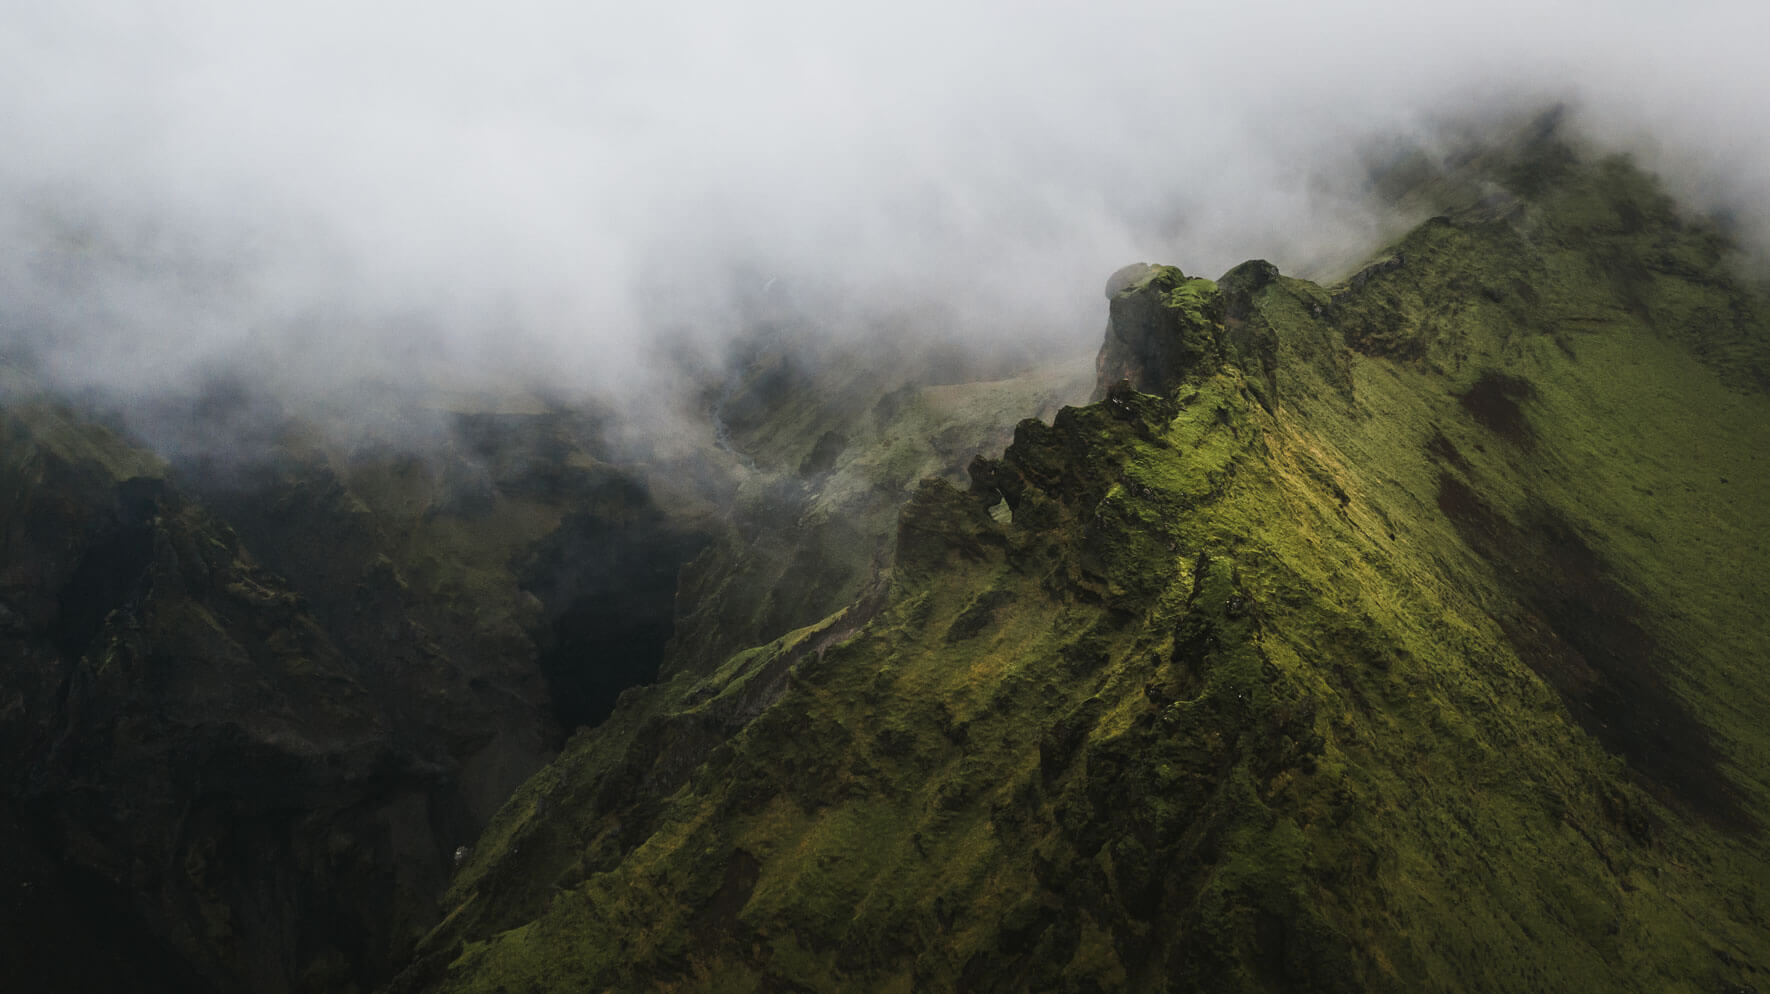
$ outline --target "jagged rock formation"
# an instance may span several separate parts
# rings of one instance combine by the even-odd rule
[[[1391,195],[1438,211],[1341,284],[1315,285],[1253,260],[1213,281],[1142,263],[1113,274],[1092,405],[1057,409],[1078,391],[1059,367],[987,382],[938,381],[939,359],[883,380],[865,355],[811,359],[764,348],[719,385],[705,451],[661,457],[609,452],[595,414],[456,412],[427,446],[339,448],[289,429],[241,464],[168,466],[0,368],[0,919],[9,990],[368,990],[516,990],[1770,990],[1766,817],[1770,817],[1765,534],[1770,492],[1770,305],[1720,231],[1678,209],[1627,160],[1580,154],[1546,126],[1448,170],[1416,157],[1378,178]]]
[[[901,510],[892,570],[849,608],[755,648],[670,669],[525,785],[492,823],[450,889],[448,913],[393,990],[502,990],[1745,990],[1770,986],[1765,820],[1770,813],[1765,534],[1770,506],[1770,308],[1732,272],[1725,238],[1687,218],[1625,160],[1588,158],[1546,133],[1445,176],[1422,172],[1451,206],[1343,285],[1318,286],[1249,262],[1215,283],[1153,266],[1115,278],[1096,404],[1021,423],[1003,457],[973,462],[969,489],[926,481]]]
[[[1067,363],[1051,363],[1005,377],[985,367],[974,381],[943,382],[968,365],[945,356],[904,357],[886,342],[877,348],[835,349],[833,355],[775,350],[755,358],[736,376],[722,405],[727,443],[739,447],[751,472],[730,503],[730,525],[684,573],[666,673],[715,667],[732,654],[826,618],[864,596],[890,564],[897,511],[921,478],[934,476],[962,483],[969,460],[981,452],[998,453],[1010,440],[1013,421],[1029,413],[1046,415],[1087,392],[1085,374]]]

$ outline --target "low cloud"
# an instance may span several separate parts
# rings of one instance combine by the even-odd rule
[[[1384,221],[1364,196],[1371,143],[1426,134],[1443,120],[1566,99],[1588,132],[1636,151],[1697,203],[1734,206],[1748,231],[1765,232],[1770,194],[1770,83],[1758,50],[1770,13],[1748,4],[1308,4],[706,3],[310,3],[279,8],[188,0],[139,5],[9,0],[0,52],[0,117],[10,134],[0,171],[0,344],[60,385],[143,401],[230,376],[292,407],[400,389],[509,390],[521,386],[605,395],[646,388],[664,353],[710,362],[764,310],[789,306],[822,335],[898,334],[995,346],[1091,345],[1098,337],[1104,276],[1129,260],[1167,261],[1209,276],[1256,255],[1292,271],[1325,271],[1380,236]]]

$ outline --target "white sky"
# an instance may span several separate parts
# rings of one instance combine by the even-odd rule
[[[1209,276],[1256,255],[1292,270],[1375,236],[1358,196],[1360,142],[1520,95],[1573,99],[1586,126],[1638,150],[1689,195],[1740,206],[1756,221],[1770,202],[1770,61],[1762,57],[1770,5],[1533,2],[1336,3],[656,2],[310,2],[276,5],[198,0],[0,0],[0,333],[31,345],[53,377],[147,393],[188,384],[193,374],[244,367],[305,388],[436,364],[465,380],[526,378],[598,389],[632,385],[652,343],[670,334],[711,355],[743,322],[736,300],[771,279],[816,307],[832,334],[870,325],[879,313],[929,314],[930,335],[963,340],[1097,341],[1104,276],[1128,261],[1163,261]]]

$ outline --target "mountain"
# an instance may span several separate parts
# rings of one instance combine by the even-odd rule
[[[514,789],[557,752],[566,731],[605,719],[623,690],[655,680],[672,637],[680,659],[722,655],[824,615],[871,584],[879,542],[910,486],[929,473],[963,478],[963,465],[1024,411],[1086,390],[1072,373],[1044,371],[956,390],[870,376],[865,387],[812,372],[776,349],[741,362],[724,392],[722,436],[670,453],[616,445],[606,411],[544,402],[447,403],[405,417],[430,428],[411,437],[341,436],[261,406],[239,386],[224,384],[152,411],[146,421],[234,438],[226,449],[174,443],[162,457],[99,406],[53,394],[17,364],[0,368],[0,798],[0,938],[11,990],[334,991],[374,989],[410,958],[459,857]],[[715,609],[676,612],[679,581],[706,592]],[[786,430],[796,404],[809,437]],[[833,444],[837,427],[854,439],[853,452]]]
[[[628,691],[605,723],[580,733],[494,817],[446,894],[445,914],[393,991],[716,990],[1539,990],[1742,991],[1769,988],[1770,642],[1765,536],[1770,516],[1770,303],[1717,221],[1686,215],[1630,160],[1581,149],[1551,125],[1446,165],[1420,153],[1394,163],[1376,182],[1437,211],[1345,281],[1321,286],[1250,261],[1214,281],[1144,264],[1114,274],[1095,403],[1020,422],[1002,456],[972,461],[967,485],[925,480],[899,512],[891,562],[853,602],[768,642],[666,666],[658,684]]]
[[[1506,138],[1395,154],[1373,170],[1371,188],[1414,222],[1348,278],[1315,283],[1252,260],[1213,280],[1139,263],[1108,278],[1105,339],[1095,359],[944,352],[882,334],[835,341],[763,321],[717,367],[686,367],[667,416],[539,397],[399,396],[394,425],[315,425],[227,381],[145,412],[55,393],[21,361],[0,361],[0,945],[10,990],[277,991],[830,990],[1770,990],[1770,618],[1770,306],[1760,262],[1734,246],[1725,220],[1686,213],[1634,162],[1575,142],[1553,114]],[[227,444],[173,444],[141,426],[176,425]]]
[[[552,754],[558,735],[524,622],[542,609],[498,564],[507,547],[546,533],[547,502],[500,497],[501,525],[462,539],[473,512],[447,494],[448,471],[375,458],[337,469],[291,446],[204,499],[201,485],[15,374],[1,421],[7,431],[0,524],[7,568],[0,589],[6,832],[10,839],[8,958],[25,989],[85,989],[117,983],[132,989],[338,989],[385,974],[430,922],[431,896],[446,881],[453,849],[470,840],[511,789]],[[579,487],[570,491],[578,515],[596,514]]]

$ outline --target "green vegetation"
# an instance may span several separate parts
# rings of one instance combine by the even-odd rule
[[[998,454],[1009,441],[1013,422],[1029,413],[1050,414],[1067,401],[1085,398],[1089,384],[1073,363],[1047,362],[1006,378],[952,385],[926,385],[880,377],[876,371],[884,352],[824,355],[816,369],[801,369],[779,355],[756,360],[745,372],[727,408],[736,408],[730,439],[753,464],[732,499],[731,521],[704,555],[686,569],[677,602],[686,610],[678,617],[669,671],[716,668],[732,652],[814,622],[850,604],[877,584],[891,557],[891,539],[899,508],[922,478],[937,477],[962,484],[968,462],[980,453]]]
[[[1397,157],[1376,181],[1414,225],[1341,282],[1312,284],[1254,259],[1213,280],[1137,263],[1111,276],[1108,330],[1094,369],[929,355],[876,339],[801,354],[782,331],[701,396],[717,432],[622,450],[601,413],[530,399],[450,410],[417,449],[286,425],[239,464],[163,463],[0,362],[0,754],[11,756],[0,828],[17,975],[57,988],[364,990],[433,991],[697,990],[1726,991],[1770,990],[1770,622],[1770,302],[1720,228],[1684,214],[1628,159],[1582,154],[1548,123],[1508,146],[1468,150],[1445,168],[1423,153]]]
[[[930,479],[903,506],[889,584],[819,623],[628,695],[609,723],[576,739],[497,816],[448,896],[450,912],[400,986],[444,990],[1497,990],[1708,991],[1770,987],[1770,867],[1763,841],[1770,810],[1770,638],[1760,606],[1770,601],[1770,420],[1765,303],[1732,277],[1723,239],[1679,214],[1625,160],[1584,161],[1555,140],[1480,162],[1483,192],[1413,231],[1346,283],[1328,288],[1242,266],[1216,285],[1159,267],[1115,297],[1100,403],[1021,423],[1002,458],[973,462],[969,490]]]
[[[1235,366],[1210,283],[1137,284],[1190,327],[1217,321],[1216,349],[1153,396],[1117,389],[1096,406],[1022,424],[1002,461],[976,465],[970,494],[929,481],[905,509],[889,602],[851,635],[840,620],[740,655],[700,682],[687,675],[635,696],[622,718],[672,727],[784,664],[784,689],[679,783],[642,800],[583,802],[632,724],[585,735],[508,807],[453,893],[457,913],[432,939],[431,975],[449,989],[929,989],[1101,989],[1186,984],[1217,990],[1515,989],[1702,990],[1766,980],[1765,745],[1762,619],[1770,403],[1761,391],[1761,306],[1718,272],[1714,235],[1679,221],[1625,163],[1575,168],[1535,201],[1461,211],[1411,233],[1382,266],[1335,290],[1281,278],[1257,289],[1243,318],[1276,346],[1271,398]],[[574,857],[567,872],[536,875],[534,845]],[[646,830],[613,844],[637,808],[653,807]],[[1645,641],[1640,653],[1606,640],[1606,628]],[[529,898],[487,910],[518,879]],[[1701,282],[1676,267],[1706,259]]]

